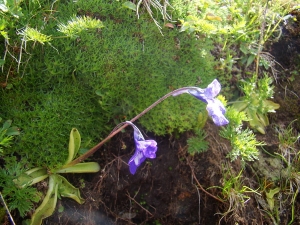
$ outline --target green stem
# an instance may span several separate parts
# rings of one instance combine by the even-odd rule
[[[292,216],[292,217],[289,223],[287,224],[290,225],[294,222],[294,218],[295,204],[295,200],[298,194],[299,190],[300,189],[297,189],[292,199],[292,214],[291,212]]]
[[[264,9],[263,14],[263,20],[262,25],[260,31],[260,38],[258,48],[257,54],[256,69],[255,76],[255,80],[257,83],[259,68],[260,54],[261,54],[263,46],[265,42],[264,41],[264,36],[266,21],[266,15],[268,7],[268,2],[267,2]]]
[[[128,126],[126,123],[120,127],[112,132],[104,139],[103,140],[88,151],[82,155],[75,159],[69,163],[63,166],[61,169],[67,168],[73,166],[78,163],[82,162],[93,154],[105,143],[115,135],[122,130]],[[193,89],[193,87],[184,87],[175,90],[167,94],[159,99],[143,111],[132,119],[131,118],[130,122],[134,122],[153,108],[164,100],[177,92],[187,90]]]

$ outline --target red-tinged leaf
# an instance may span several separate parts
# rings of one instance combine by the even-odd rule
[[[172,23],[167,23],[163,26],[170,28],[172,28],[173,30],[174,26]]]

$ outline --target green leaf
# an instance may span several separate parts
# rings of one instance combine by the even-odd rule
[[[65,209],[64,208],[61,204],[58,209],[59,214],[60,213],[64,212]]]
[[[266,192],[267,201],[269,205],[270,210],[272,211],[274,207],[274,195],[278,193],[279,193],[280,189],[278,186],[277,188],[273,189],[272,189],[268,192]]]
[[[247,117],[249,118],[249,122],[250,126],[258,131],[263,134],[265,134],[265,129],[263,128],[265,128],[262,122],[258,117],[256,111],[252,109],[246,108],[248,109],[244,111],[247,113]]]
[[[87,173],[98,172],[100,169],[100,167],[98,163],[94,162],[88,162],[84,163],[79,163],[74,165],[74,166],[58,170],[56,173]]]
[[[41,181],[47,178],[48,176],[47,169],[42,167],[37,167],[32,169],[31,169],[22,174],[16,179],[13,180],[16,185],[20,187],[24,187],[30,185],[32,185]]]
[[[134,11],[136,11],[136,6],[133,2],[129,1],[127,1],[123,3],[123,7],[130,9]]]
[[[275,102],[269,100],[265,100],[264,103],[264,107],[266,107],[269,113],[270,112],[274,112],[275,109],[279,109],[280,107],[280,105],[276,103],[273,103]]]
[[[252,65],[252,63],[254,60],[256,56],[257,55],[252,55],[252,54],[248,57],[246,65],[247,68],[251,63]]]
[[[79,189],[74,187],[67,179],[59,175],[53,175],[51,176],[55,176],[55,178],[57,182],[58,186],[58,192],[60,196],[65,197],[71,198],[80,204],[83,204],[85,199],[81,198]]]
[[[20,133],[19,128],[14,126],[15,127],[11,127],[7,129],[6,134],[6,135],[11,136],[20,135]]]
[[[206,110],[204,112],[204,110],[200,112],[199,111],[197,123],[197,128],[203,129],[202,128],[204,127],[206,123],[208,118],[208,114]]]
[[[78,152],[81,144],[81,139],[79,131],[75,128],[74,127],[71,131],[70,135],[69,146],[69,153],[67,161],[64,163],[67,164],[72,161]]]
[[[7,83],[6,89],[9,90],[13,88],[13,84],[9,83],[8,85]]]
[[[6,27],[6,25],[7,23],[5,19],[0,19],[0,31],[3,31]],[[0,3],[0,5],[1,5],[1,4]]]
[[[101,97],[103,96],[103,95],[100,90],[96,90],[95,92],[96,94],[97,95]]]
[[[5,130],[9,128],[11,126],[12,120],[7,120],[3,125],[3,130]]]
[[[57,201],[58,191],[58,185],[56,177],[56,175],[51,175],[49,178],[49,185],[47,193],[42,203],[36,210],[32,216],[31,222],[30,225],[41,225],[43,219],[48,217],[52,215],[55,209]]]
[[[3,66],[5,64],[5,60],[4,59],[0,59],[0,66]],[[0,33],[4,36],[3,34],[5,33],[1,32]],[[5,36],[5,38],[6,38],[6,37]]]
[[[233,106],[238,112],[239,112],[246,109],[247,106],[248,108],[249,102],[247,101],[238,101],[234,103]]]
[[[56,205],[58,196],[66,197],[71,198],[80,204],[84,204],[84,200],[85,199],[81,198],[80,193],[78,188],[76,188],[71,184],[65,178],[61,176],[56,174],[53,174],[49,176],[49,185],[47,193],[42,203],[36,210],[32,216],[31,220],[30,225],[41,225],[43,219],[48,217],[52,215],[54,212]],[[39,170],[39,168],[35,168],[30,171],[30,173],[33,173]]]
[[[269,124],[269,120],[266,114],[258,113],[257,114],[257,115],[260,121],[264,127],[268,126]]]

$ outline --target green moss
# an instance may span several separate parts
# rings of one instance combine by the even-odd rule
[[[13,118],[15,123],[21,130],[21,136],[18,142],[11,148],[6,151],[7,155],[15,152],[21,156],[29,159],[28,166],[45,166],[53,167],[58,166],[65,161],[68,152],[67,147],[69,136],[69,131],[73,127],[79,128],[85,136],[86,140],[88,135],[94,135],[93,138],[97,137],[97,125],[100,115],[97,116],[97,105],[96,100],[90,92],[82,87],[81,83],[71,82],[63,85],[55,84],[55,80],[53,80],[53,87],[51,91],[49,87],[45,90],[42,85],[35,86],[26,82],[30,75],[9,91],[2,91],[2,97],[4,108],[0,115],[5,118]],[[98,131],[102,129],[98,128]]]
[[[213,45],[208,39],[197,40],[192,36],[181,34],[176,30],[163,29],[164,37],[158,32],[157,28],[145,14],[138,20],[125,9],[121,9],[119,3],[105,5],[101,4],[97,13],[93,10],[85,10],[80,6],[80,15],[91,14],[103,19],[104,28],[100,31],[93,33],[84,33],[75,41],[76,48],[69,48],[65,54],[60,54],[60,59],[54,58],[46,62],[49,72],[55,74],[65,70],[69,75],[73,69],[81,81],[90,86],[100,95],[99,99],[100,103],[99,107],[104,113],[108,121],[112,119],[130,119],[143,110],[159,98],[175,88],[199,85],[198,81],[200,77],[204,88],[216,75],[213,69],[214,61],[209,52]],[[181,132],[191,129],[195,125],[198,112],[206,105],[188,96],[182,96],[167,100],[140,119],[140,123],[148,130],[160,135],[172,132],[176,130]],[[53,60],[63,62],[59,70],[53,66]],[[118,13],[112,14],[113,10]],[[84,3],[78,1],[79,5]]]
[[[215,64],[210,52],[213,46],[208,39],[204,38],[197,40],[194,36],[190,36],[175,29],[162,28],[163,37],[147,13],[140,15],[140,20],[136,17],[135,13],[122,7],[122,2],[107,2],[93,0],[64,3],[59,2],[56,6],[59,10],[53,12],[43,28],[43,33],[52,36],[51,45],[28,42],[27,49],[30,54],[22,53],[24,63],[30,57],[26,67],[21,63],[21,73],[25,76],[19,81],[13,81],[14,87],[10,90],[1,90],[2,108],[0,114],[2,118],[13,119],[15,125],[21,128],[23,134],[6,155],[16,152],[22,157],[28,158],[29,166],[42,166],[46,165],[51,168],[59,166],[66,159],[69,130],[75,126],[83,136],[83,141],[90,139],[94,140],[89,147],[100,139],[107,135],[117,122],[131,119],[159,98],[174,89],[186,86],[197,86],[204,87],[217,76],[213,68]],[[197,122],[198,113],[204,108],[205,104],[187,94],[175,98],[171,97],[140,119],[140,123],[148,130],[160,135],[175,132],[182,132],[193,128]],[[75,16],[84,16],[99,19],[103,22],[104,28],[87,30],[79,33],[77,38],[54,38],[62,35],[58,30],[58,23],[66,23]]]

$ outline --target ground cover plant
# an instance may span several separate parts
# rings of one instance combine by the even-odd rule
[[[0,187],[3,206],[0,219],[3,223],[54,224],[241,224],[297,224],[299,220],[299,83],[299,38],[300,24],[299,1],[184,1],[180,0],[164,1],[64,1],[32,0],[26,1],[0,1],[0,23],[2,60],[0,116],[3,122],[0,137]],[[85,174],[71,175],[79,170]],[[286,57],[279,57],[282,50]]]

